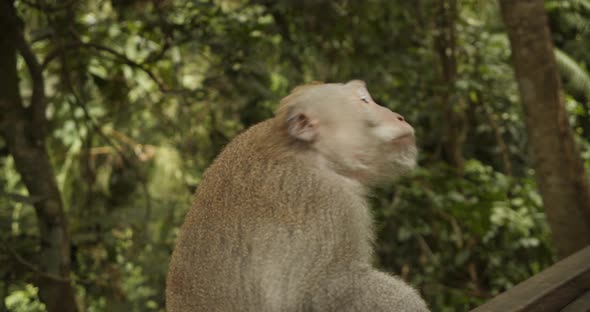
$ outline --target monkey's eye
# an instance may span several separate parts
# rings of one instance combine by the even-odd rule
[[[366,96],[361,96],[361,100],[366,103],[369,103],[369,98]]]

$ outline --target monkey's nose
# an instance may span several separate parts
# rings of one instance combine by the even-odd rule
[[[397,119],[398,120],[404,122],[405,120],[405,118],[401,115],[397,113],[394,113]]]

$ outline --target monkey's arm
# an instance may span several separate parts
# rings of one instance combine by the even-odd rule
[[[326,281],[323,291],[317,296],[314,309],[318,311],[326,311],[359,312],[364,311],[387,312],[428,312],[429,310],[426,304],[417,291],[397,277],[366,267],[358,269],[358,271],[352,270],[345,275],[339,278]],[[338,297],[338,301],[333,299]]]

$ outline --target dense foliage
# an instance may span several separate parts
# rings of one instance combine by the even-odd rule
[[[421,150],[419,170],[394,185],[376,190],[372,196],[378,229],[377,264],[385,270],[400,275],[420,289],[434,311],[466,311],[550,265],[554,260],[540,197],[536,190],[517,91],[510,61],[510,47],[495,2],[479,0],[364,1],[100,0],[61,1],[16,1],[31,46],[43,66],[50,124],[48,147],[66,210],[71,241],[73,279],[81,311],[165,311],[164,290],[168,259],[177,233],[204,170],[228,140],[245,128],[272,115],[279,99],[296,85],[315,80],[328,81],[365,80],[375,100],[403,114],[415,126]],[[34,283],[39,235],[34,211],[19,174],[0,139],[0,277],[0,311],[44,311]],[[579,0],[546,1],[566,89],[567,106],[585,159],[589,159],[590,52],[590,2]],[[23,60],[19,59],[20,89],[26,99],[32,94],[29,74]]]

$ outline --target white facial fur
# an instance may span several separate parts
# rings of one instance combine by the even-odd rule
[[[389,124],[382,124],[375,127],[372,131],[375,136],[382,141],[386,142],[391,141],[404,136],[411,134],[413,135],[413,129],[409,128],[401,128],[401,127]]]
[[[416,150],[412,137],[414,133],[413,128],[403,120],[401,116],[374,102],[364,84],[358,80],[347,84],[327,84],[307,87],[297,90],[283,102],[284,107],[288,107],[292,117],[286,118],[288,125],[292,121],[296,121],[293,114],[303,114],[306,118],[306,122],[301,124],[301,129],[308,129],[314,133],[310,140],[306,140],[333,170],[346,176],[355,177],[366,182],[399,175],[408,171],[415,166]],[[298,132],[289,131],[290,135],[302,141]],[[289,130],[300,129],[296,127],[288,127]]]

